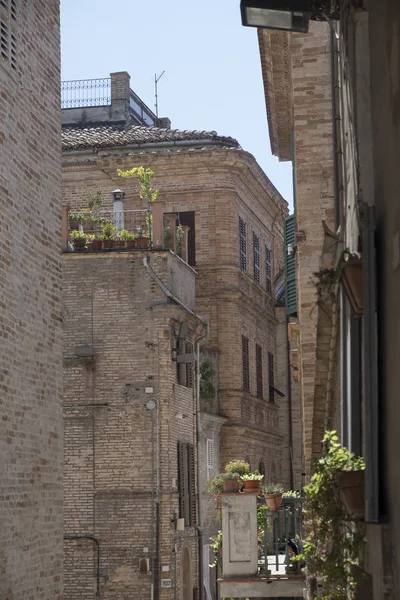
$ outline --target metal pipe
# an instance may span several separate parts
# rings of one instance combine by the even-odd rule
[[[100,600],[100,545],[99,541],[96,537],[89,535],[64,535],[64,540],[88,540],[92,541],[96,544],[97,554],[96,580],[96,600]]]
[[[290,349],[290,342],[288,334],[289,322],[289,316],[286,320],[287,330],[287,375],[288,379],[287,383],[288,393],[288,402],[289,424],[289,450],[290,472],[290,487],[293,491],[294,487],[294,476],[293,453],[293,418],[292,395],[291,372]]]
[[[151,541],[150,553],[151,561],[151,587],[150,600],[153,600],[154,586],[154,576],[155,578],[154,569],[154,520],[155,504],[154,500],[155,490],[155,484],[154,477],[155,473],[154,454],[154,418],[153,411],[151,411],[151,431],[152,453],[151,459],[152,471],[152,484],[151,499],[152,503],[151,508],[151,531],[150,535]]]

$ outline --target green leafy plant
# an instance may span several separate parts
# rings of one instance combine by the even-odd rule
[[[237,472],[233,471],[230,471],[223,473],[221,476],[223,480],[232,479],[241,479],[241,475]]]
[[[236,473],[234,474],[238,476],[236,477],[241,477],[250,473],[250,467],[249,463],[246,462],[241,460],[232,460],[225,465],[225,473]]]
[[[222,543],[223,541],[222,530],[219,530],[217,534],[214,536],[210,537],[210,541],[211,543],[210,545],[213,550],[214,555],[214,559],[213,563],[209,565],[212,568],[216,567],[221,561]]]
[[[335,431],[325,433],[323,441],[325,454],[316,464],[315,472],[309,484],[305,487],[306,499],[305,508],[308,536],[305,541],[303,553],[293,560],[307,563],[308,571],[323,583],[323,590],[318,596],[318,600],[353,600],[355,595],[357,579],[363,571],[362,556],[364,537],[360,525],[352,519],[341,500],[337,477],[338,471],[364,469],[365,465],[363,460],[341,446]]]
[[[87,235],[83,232],[79,230],[74,230],[70,232],[70,237],[74,240],[81,240],[86,242],[87,240]]]
[[[135,239],[136,237],[136,235],[126,230],[120,230],[118,234],[118,238],[123,241],[131,241]]]
[[[223,490],[223,482],[224,480],[222,474],[218,474],[208,479],[206,483],[206,490],[210,495],[214,495],[222,492]]]
[[[285,491],[283,494],[283,498],[301,498],[300,493],[299,491],[295,491],[289,490],[291,491]]]
[[[136,167],[129,170],[125,170],[117,169],[118,176],[125,178],[133,177],[137,178],[139,183],[140,189],[139,195],[141,199],[145,199],[150,202],[154,201],[158,198],[159,192],[158,190],[154,190],[151,186],[151,182],[154,172],[149,168],[145,168],[142,166]]]
[[[181,257],[182,256],[183,244],[184,234],[183,230],[182,225],[179,225],[176,229],[175,239],[176,245],[175,251],[177,255]]]
[[[85,221],[87,217],[86,216],[83,212],[70,212],[68,215],[68,219],[70,224],[75,223],[81,224]]]
[[[111,240],[116,238],[118,231],[116,227],[111,223],[106,223],[102,225],[102,233],[103,231],[102,239],[105,240]]]
[[[213,377],[217,374],[212,361],[206,358],[200,365],[200,397],[206,401],[210,401],[214,400],[216,391],[212,381]]]
[[[170,248],[171,243],[172,239],[172,233],[170,227],[166,226],[164,227],[163,228],[163,235],[164,247],[166,248]]]
[[[242,475],[241,478],[244,481],[260,481],[262,480],[264,476],[258,473],[258,471],[256,471],[251,473]]]
[[[103,195],[102,191],[99,189],[94,191],[88,190],[86,191],[86,195],[88,198],[88,207],[90,211],[92,211],[98,209],[102,206],[103,202]]]
[[[279,494],[284,492],[284,489],[281,483],[266,483],[264,487],[264,493],[267,494]]]

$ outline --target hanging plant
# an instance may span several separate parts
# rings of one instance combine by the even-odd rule
[[[211,360],[208,359],[203,361],[200,366],[200,396],[202,399],[210,402],[214,400],[216,391],[212,379],[215,377],[216,373],[213,363]]]
[[[318,595],[317,600],[354,600],[358,578],[362,570],[362,555],[364,538],[361,527],[350,514],[342,501],[338,479],[338,473],[351,470],[363,470],[365,467],[363,459],[356,456],[341,446],[335,431],[326,432],[323,442],[325,454],[318,462],[313,476],[310,482],[305,488],[306,497],[305,510],[307,528],[309,534],[304,544],[304,552],[293,560],[297,562],[306,561],[309,573],[322,582],[322,591]]]

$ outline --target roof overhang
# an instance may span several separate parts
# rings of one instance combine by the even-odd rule
[[[258,29],[258,36],[267,113],[270,140],[272,153],[282,161],[292,161],[292,143],[291,138],[292,118],[291,77],[290,32],[265,29]]]

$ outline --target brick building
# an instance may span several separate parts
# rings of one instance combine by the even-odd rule
[[[215,512],[204,492],[206,477],[217,472],[232,458],[248,459],[252,467],[262,469],[267,480],[282,480],[286,487],[297,487],[300,459],[291,463],[289,446],[291,413],[290,380],[288,373],[286,323],[281,307],[276,314],[276,293],[283,288],[283,228],[288,206],[251,156],[240,148],[237,141],[209,132],[171,130],[167,119],[158,120],[144,104],[133,101],[127,73],[117,73],[103,85],[110,86],[106,107],[69,108],[63,116],[63,202],[73,213],[87,204],[87,191],[101,190],[104,200],[103,209],[113,213],[113,190],[123,187],[125,227],[133,211],[146,210],[145,202],[139,199],[136,179],[119,179],[116,171],[142,165],[154,171],[153,187],[159,189],[165,223],[180,223],[187,232],[187,261],[196,272],[196,312],[210,323],[209,336],[201,342],[201,363],[208,361],[216,371],[211,380],[216,392],[210,397],[200,399],[199,429],[188,431],[189,436],[198,435],[200,522],[203,532],[203,572],[208,599],[216,593],[209,581],[207,539],[215,530]],[[86,288],[89,272],[93,289],[104,286],[100,267],[105,261],[97,255],[72,256],[65,254],[69,284],[76,278]],[[87,531],[95,526],[99,542],[107,547],[110,542],[101,536],[102,522],[110,517],[111,497],[100,490],[114,485],[110,474],[90,486],[85,499],[94,509],[101,495],[105,503],[96,511],[96,523],[87,520]],[[127,548],[124,568],[120,567],[121,555],[115,561],[115,586],[111,575],[104,589],[107,598],[120,598],[138,574],[139,545],[133,561]],[[77,509],[75,483],[66,502],[66,532]],[[74,598],[73,583],[78,561],[75,546],[69,559],[71,584],[66,586],[68,598]],[[106,288],[112,285],[111,273],[128,282],[130,277],[110,261]],[[79,305],[75,305],[70,301],[76,316],[68,335],[74,336],[79,319]],[[113,379],[114,401],[120,403],[119,378]],[[137,366],[131,362],[123,377],[136,378]],[[178,494],[166,481],[166,486],[175,497],[167,511],[169,519]],[[159,588],[163,598],[173,597],[173,588]],[[122,359],[110,340],[108,353],[115,352],[116,365]],[[97,393],[104,396],[105,379],[96,384]],[[137,476],[130,460],[125,469],[133,478]],[[104,321],[105,304],[99,307],[98,320]],[[147,303],[136,288],[135,302]],[[113,461],[119,464],[119,456],[109,456],[111,474]],[[76,464],[81,460],[71,442]],[[175,447],[177,438],[170,434],[171,447]],[[283,343],[277,348],[276,342],[278,331]],[[113,564],[101,564],[111,574]],[[65,368],[66,386],[71,372]],[[135,255],[120,265],[137,260]],[[71,440],[66,429],[66,448]],[[191,529],[185,529],[184,536],[192,535]],[[170,564],[174,557],[169,555],[164,558]],[[172,360],[168,351],[162,360]],[[132,523],[131,536],[135,531],[136,523]],[[96,377],[100,377],[100,369],[96,367]],[[122,104],[125,112],[116,111]],[[86,379],[81,371],[78,380]],[[118,435],[124,438],[127,434],[121,431]],[[105,110],[111,121],[105,120]]]
[[[0,337],[1,423],[0,512],[2,521],[0,597],[4,600],[16,600],[31,598],[38,600],[59,600],[62,595],[62,447],[63,443],[61,401],[62,355],[61,336],[61,269],[60,258],[61,170],[59,100],[60,43],[59,36],[59,4],[56,0],[34,2],[5,0],[0,4],[0,142],[1,146],[0,169],[0,245],[1,249],[0,270]]]
[[[304,469],[310,475],[312,459],[320,456],[322,438],[325,430],[338,424],[339,359],[338,348],[338,306],[327,296],[321,296],[318,276],[323,270],[334,266],[339,248],[335,234],[333,128],[332,122],[331,45],[330,27],[325,23],[311,22],[308,34],[292,33],[262,29],[258,31],[272,152],[283,161],[292,160],[294,168],[294,216],[287,219],[286,262],[288,279],[286,308],[289,319],[289,335],[291,342],[291,359],[300,382],[302,402]],[[290,281],[290,275],[295,272],[296,281]]]

